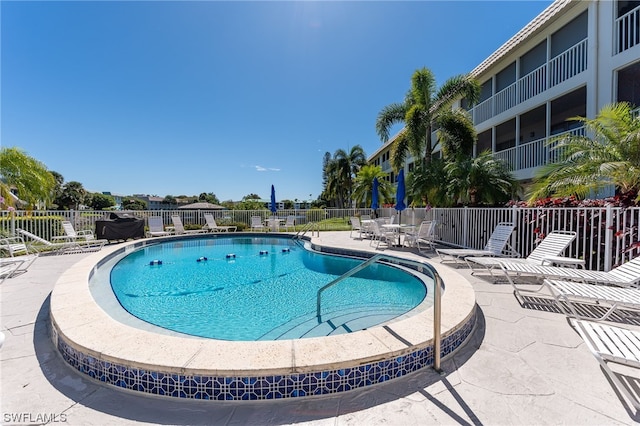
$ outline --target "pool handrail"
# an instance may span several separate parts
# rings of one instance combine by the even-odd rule
[[[434,280],[434,356],[434,361],[433,368],[438,372],[442,372],[440,365],[441,351],[441,296],[443,283],[442,279],[434,267],[425,261],[400,258],[384,254],[376,254],[357,266],[348,271],[339,277],[333,280],[318,290],[317,295],[317,315],[318,323],[322,323],[321,316],[321,295],[323,291],[337,284],[347,278],[364,269],[374,263],[384,260],[392,264],[407,264],[419,268],[423,268],[427,269]],[[418,269],[419,273],[423,271]]]
[[[320,230],[318,224],[314,222],[308,222],[302,229],[297,232],[293,238],[294,240],[298,240],[302,237],[310,230],[311,230],[311,236],[313,237],[315,231],[319,237],[319,232]]]

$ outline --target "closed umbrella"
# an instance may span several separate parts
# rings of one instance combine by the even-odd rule
[[[398,223],[401,223],[400,218],[401,220],[401,212],[406,209],[406,204],[404,203],[405,193],[405,188],[404,169],[400,169],[398,176],[398,179],[396,195],[396,203],[395,208],[399,213],[399,218]]]
[[[271,196],[270,207],[270,211],[275,214],[277,210],[276,199],[275,193],[275,189],[273,185],[271,185]]]
[[[378,190],[379,185],[377,177],[374,177],[372,187],[372,196],[371,209],[375,212],[378,208],[378,196],[379,188]]]

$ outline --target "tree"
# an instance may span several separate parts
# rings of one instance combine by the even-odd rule
[[[122,205],[123,210],[145,210],[148,208],[147,207],[146,203],[142,200],[132,197],[125,197],[127,198],[123,198]]]
[[[95,210],[101,210],[109,208],[115,206],[115,202],[114,198],[110,195],[99,193],[91,193],[87,198],[87,205]]]
[[[163,204],[173,205],[177,205],[177,198],[171,195],[166,195],[163,200]]]
[[[13,190],[17,191],[17,196],[22,200],[33,206],[40,201],[46,204],[51,201],[55,184],[55,180],[52,174],[43,163],[28,155],[22,150],[16,147],[9,148],[4,147],[0,149],[0,195],[4,200],[4,204],[13,205],[13,197],[8,193]]]
[[[447,162],[444,167],[448,183],[448,193],[452,200],[460,204],[473,206],[478,204],[493,205],[504,204],[515,196],[519,188],[519,183],[512,175],[504,161],[494,158],[490,151],[485,151],[475,158],[469,157],[461,158],[456,161]]]
[[[447,192],[449,183],[447,175],[444,168],[445,164],[445,160],[438,158],[434,158],[429,164],[423,163],[418,164],[412,172],[407,175],[406,184],[407,194],[412,205],[428,205],[443,207],[452,206],[454,202]]]
[[[220,202],[215,194],[211,192],[207,193],[201,193],[198,198],[199,201],[206,202],[214,204],[220,204]]]
[[[550,141],[552,152],[557,154],[558,161],[544,166],[536,176],[529,199],[530,202],[550,196],[569,196],[574,195],[581,199],[609,185],[614,185],[618,194],[639,194],[640,184],[640,118],[634,118],[631,107],[628,103],[618,103],[604,106],[593,120],[582,117],[574,117],[569,120],[580,122],[585,128],[587,136],[567,134]]]
[[[366,165],[361,168],[356,177],[353,189],[353,198],[358,205],[364,205],[365,208],[371,206],[373,183],[374,178],[378,178],[379,184],[379,195],[381,195],[380,200],[383,201],[392,199],[394,192],[393,185],[389,182],[387,173],[383,172],[380,166]]]
[[[353,185],[353,181],[361,167],[366,164],[366,156],[363,149],[360,145],[355,145],[348,153],[341,149],[336,150],[332,158],[325,166],[324,175],[326,178],[325,195],[329,200],[333,200],[338,208],[343,208],[348,205],[352,197]]]
[[[75,181],[71,181],[63,185],[60,196],[54,201],[60,207],[67,209],[78,209],[80,205],[85,202],[85,197],[87,193],[83,186],[80,182]]]
[[[431,162],[434,145],[432,139],[433,125],[437,124],[445,131],[444,123],[437,123],[446,113],[449,120],[457,117],[449,114],[453,102],[458,99],[464,97],[471,103],[475,103],[479,98],[480,84],[474,79],[468,75],[461,75],[450,78],[437,91],[435,78],[430,70],[425,67],[414,72],[411,81],[411,87],[402,103],[394,103],[384,107],[377,117],[376,128],[378,134],[383,142],[387,142],[390,136],[390,131],[393,125],[403,123],[404,127],[393,144],[391,161],[393,167],[396,171],[403,167],[409,153],[417,160],[423,158],[425,163]]]

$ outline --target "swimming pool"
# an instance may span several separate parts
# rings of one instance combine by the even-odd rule
[[[101,252],[89,255],[62,274],[50,296],[50,326],[52,343],[64,361],[75,370],[106,385],[151,395],[190,399],[246,401],[328,395],[370,386],[398,378],[433,365],[436,345],[434,308],[412,310],[396,320],[355,332],[315,338],[257,341],[232,341],[196,337],[170,331],[139,320],[122,309],[109,286],[97,285],[117,261],[139,249],[155,245],[162,241],[190,241],[192,236],[142,240],[105,247]],[[477,314],[474,291],[470,284],[453,269],[435,263],[427,267],[437,272],[446,286],[441,299],[441,336],[440,355],[446,357],[467,340],[475,327]],[[319,252],[367,258],[377,251],[343,233],[327,233],[309,240],[310,248]],[[390,263],[413,261],[427,265],[419,255],[407,260],[409,253],[397,253],[403,257],[390,256]],[[105,286],[109,291],[100,291]]]
[[[427,309],[432,303],[423,303],[427,294],[427,285],[433,285],[430,277],[388,265],[374,264],[323,292],[319,312],[317,308],[317,294],[322,287],[363,262],[352,257],[329,255],[311,251],[289,238],[231,236],[166,242],[142,248],[126,255],[111,268],[110,283],[119,302],[125,310],[140,319],[163,328],[195,336],[227,340],[269,340],[316,337],[357,331],[396,319],[416,308]]]

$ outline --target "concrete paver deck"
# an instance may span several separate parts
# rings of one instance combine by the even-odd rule
[[[640,417],[617,393],[564,315],[552,307],[547,310],[522,307],[514,296],[510,285],[496,284],[470,274],[465,268],[457,270],[472,283],[480,309],[478,325],[470,340],[452,356],[443,360],[444,376],[429,368],[388,383],[329,397],[255,402],[224,402],[179,400],[138,394],[108,387],[79,374],[64,363],[49,339],[48,296],[61,272],[85,257],[82,253],[59,256],[44,256],[37,260],[26,273],[6,280],[0,287],[0,328],[7,338],[0,352],[1,411],[3,424],[32,424],[63,423],[71,425],[176,424],[257,424],[365,425],[462,424],[522,425],[539,424],[635,424]],[[313,240],[324,245],[371,250],[368,240],[349,239],[349,232],[324,232]],[[412,248],[384,249],[387,254],[418,256]],[[624,370],[633,377],[640,377],[638,371]],[[435,255],[431,261],[439,262]]]

